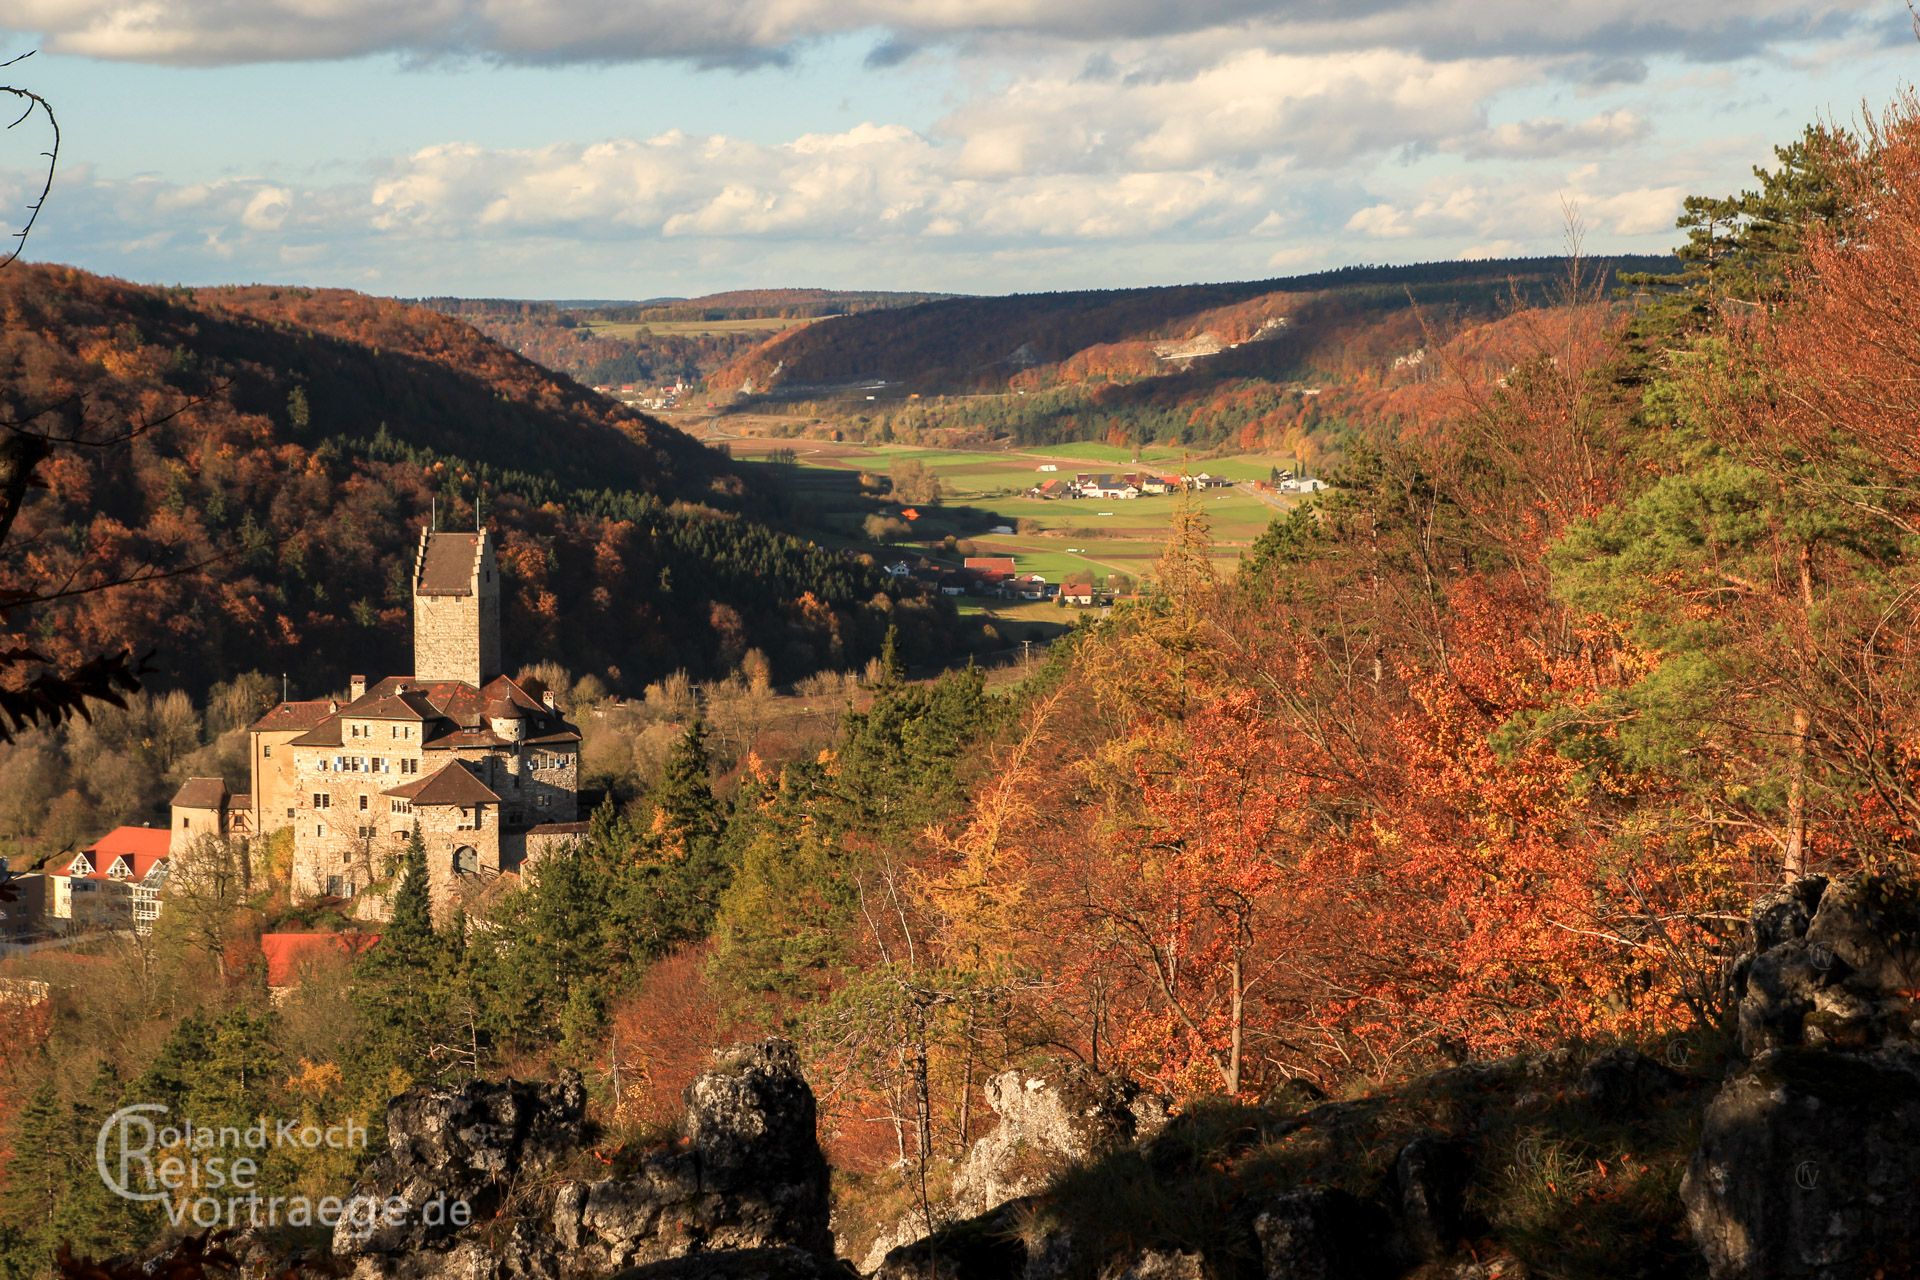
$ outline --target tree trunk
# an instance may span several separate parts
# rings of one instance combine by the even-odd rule
[[[1228,1096],[1237,1096],[1239,1092],[1242,1067],[1244,1032],[1244,1007],[1243,966],[1240,958],[1236,957],[1230,968],[1232,989],[1230,1046],[1226,1081]]]
[[[1792,713],[1787,812],[1787,828],[1783,870],[1785,880],[1791,882],[1806,873],[1807,795],[1808,758],[1812,724],[1803,691]],[[1803,610],[1802,629],[1803,637],[1810,626],[1814,601],[1812,544],[1808,543],[1799,548],[1798,565],[1800,600]],[[1804,680],[1810,661],[1806,649],[1807,641],[1802,638],[1801,671]]]

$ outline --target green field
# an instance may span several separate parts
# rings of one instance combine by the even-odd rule
[[[860,495],[856,477],[862,472],[884,477],[896,461],[916,460],[941,479],[942,502],[922,507],[913,542],[898,544],[903,552],[935,551],[947,535],[968,541],[977,555],[1013,555],[1020,573],[1037,573],[1054,583],[1091,573],[1098,581],[1111,573],[1137,577],[1152,571],[1180,500],[1172,495],[1120,500],[1027,498],[1026,490],[1043,479],[1072,476],[1076,470],[1153,470],[1155,462],[1129,465],[1128,451],[1097,444],[1051,446],[1020,452],[951,451],[906,445],[865,445],[804,439],[745,438],[726,441],[733,455],[743,460],[763,458],[776,449],[793,449],[797,463],[782,480],[814,511],[855,533],[863,516],[879,508]],[[1292,500],[1237,487],[1198,492],[1192,498],[1209,517],[1219,570],[1228,574],[1251,543]],[[1262,479],[1291,460],[1269,454],[1194,461],[1192,468],[1247,481]],[[1056,462],[1060,471],[1039,472],[1039,465]],[[995,526],[1011,526],[1017,532],[995,533]]]
[[[1048,456],[1086,461],[1093,463],[1123,465],[1136,461],[1135,451],[1128,447],[1115,446],[1097,442],[1077,442],[1046,446],[1044,451]],[[1162,462],[1177,462],[1192,455],[1193,451],[1174,446],[1152,445],[1138,450],[1137,461],[1143,464]]]

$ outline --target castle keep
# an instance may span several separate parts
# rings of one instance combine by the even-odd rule
[[[388,880],[415,824],[424,836],[435,915],[442,916],[585,828],[578,815],[579,731],[565,719],[549,691],[522,685],[501,673],[499,574],[491,534],[423,532],[413,564],[414,674],[368,682],[353,675],[347,698],[281,703],[252,726],[254,830],[263,834],[290,826],[293,832],[293,887],[296,898],[352,898],[377,881]]]

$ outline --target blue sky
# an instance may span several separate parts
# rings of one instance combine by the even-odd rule
[[[153,282],[280,281],[393,293],[622,298],[789,284],[989,292],[1262,277],[1346,263],[1559,251],[1563,202],[1578,209],[1590,250],[1665,250],[1684,193],[1731,190],[1809,119],[1851,119],[1903,89],[1920,59],[1905,5],[1828,0],[1751,0],[1739,7],[1682,0],[1193,0],[640,0],[11,0],[0,19],[0,51],[39,50],[3,75],[52,99],[66,133],[58,184],[27,255]],[[22,127],[0,137],[0,203],[17,223],[38,141]]]

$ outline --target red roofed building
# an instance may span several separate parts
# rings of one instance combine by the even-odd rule
[[[167,829],[125,826],[115,829],[89,847],[53,863],[45,869],[49,884],[48,913],[56,927],[130,929],[143,934],[149,932],[160,908],[160,895],[166,883],[171,832]]]
[[[259,944],[267,966],[266,982],[271,994],[277,999],[296,987],[313,968],[359,955],[379,942],[378,934],[333,932],[283,932],[262,934]]]
[[[979,587],[993,590],[997,590],[1010,581],[1016,573],[1015,559],[1009,556],[1001,557],[969,556],[963,560],[963,573],[972,578]]]

